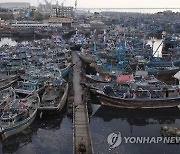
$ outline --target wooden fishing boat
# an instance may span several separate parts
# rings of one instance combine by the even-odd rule
[[[163,82],[160,81],[153,76],[148,76],[140,79],[140,80],[135,78],[135,81],[127,82],[129,81],[121,82],[117,83],[113,85],[111,84],[107,84],[103,87],[95,88],[91,89],[98,97],[102,105],[106,105],[118,107],[123,108],[166,108],[177,107],[180,103],[180,90],[179,86],[175,85],[168,85]],[[119,79],[121,79],[120,81],[122,80],[121,76]],[[117,80],[118,82],[118,77]]]
[[[180,70],[180,67],[149,67],[148,69],[147,67],[148,74],[151,75],[156,75],[161,76],[165,75],[172,76],[177,72]]]
[[[4,112],[1,117],[0,134],[1,138],[4,139],[15,134],[20,132],[27,128],[34,120],[36,116],[37,112],[37,109],[39,105],[40,101],[39,95],[36,93],[34,93],[23,99],[16,99],[14,104],[11,105],[8,109],[4,110]]]
[[[6,76],[0,79],[0,90],[2,90],[9,87],[10,86],[14,83],[19,79],[19,76],[15,75],[12,76],[8,77],[10,76]],[[5,75],[1,75],[1,77],[3,76]]]
[[[64,80],[57,80],[54,82],[50,82],[46,84],[46,87],[42,97],[42,100],[38,109],[38,110],[43,111],[53,111],[55,113],[56,111],[60,112],[63,108],[65,106],[68,94],[69,84]]]
[[[11,87],[8,88],[0,91],[0,114],[1,116],[4,110],[5,109],[9,107],[9,106],[13,104],[16,97],[16,95],[14,89]]]
[[[166,91],[160,90],[144,90],[140,89],[132,92],[133,93],[122,91],[114,92],[112,88],[107,86],[103,91],[99,90],[93,90],[91,91],[95,92],[99,99],[102,105],[106,105],[118,107],[123,108],[168,108],[177,107],[180,103],[180,98],[179,89],[176,88],[176,87],[169,89],[164,90]]]

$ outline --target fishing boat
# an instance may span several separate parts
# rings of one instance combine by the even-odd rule
[[[146,66],[145,68],[147,72],[148,70],[148,74],[151,75],[164,76],[165,75],[172,76],[177,72],[180,70],[180,67],[178,67],[171,65],[173,66],[166,67],[168,66],[155,66],[157,67],[153,66]]]
[[[59,79],[52,82],[52,81],[47,82],[46,85],[45,90],[42,97],[42,100],[38,109],[38,110],[43,111],[53,111],[55,114],[57,111],[60,112],[62,110],[66,103],[67,98],[68,94],[69,85],[67,84],[69,83],[64,80]]]
[[[1,116],[4,110],[5,109],[11,105],[12,104],[13,104],[16,97],[16,95],[14,89],[11,87],[8,88],[0,91],[0,114]]]
[[[19,94],[28,95],[36,91],[37,93],[41,92],[44,88],[44,82],[46,81],[45,77],[47,78],[52,75],[51,74],[49,71],[45,72],[39,69],[30,69],[29,71],[28,69],[24,75],[21,75],[21,79],[23,80],[16,82],[18,83],[14,86],[15,92]]]
[[[79,57],[82,61],[83,62],[86,64],[90,64],[97,61],[98,60],[96,55],[93,55],[85,53],[79,52],[78,55]]]
[[[129,98],[125,98],[127,97],[123,95],[125,94],[126,95],[130,92],[119,91],[119,93],[115,93],[111,87],[105,87],[104,91],[96,90],[96,93],[102,105],[106,105],[118,107],[123,108],[168,108],[177,107],[180,103],[180,96],[177,91],[179,91],[175,88],[169,89],[167,89],[166,96],[163,96],[163,93],[166,93],[162,90],[150,90],[152,91],[140,89],[134,92],[129,94]]]
[[[175,85],[168,85],[158,80],[154,77],[152,76],[140,79],[140,80],[136,79],[133,81],[125,81],[126,78],[130,80],[130,77],[123,77],[122,76],[116,80],[121,82],[117,83],[113,84],[115,85],[106,84],[106,85],[102,87],[102,85],[98,90],[97,88],[91,89],[98,97],[102,105],[106,105],[123,108],[168,108],[177,107],[180,103],[180,90],[179,86]]]
[[[11,105],[8,109],[4,110],[4,112],[1,117],[0,134],[1,138],[4,139],[8,137],[18,133],[22,131],[28,127],[34,120],[36,116],[38,107],[40,102],[40,99],[37,93],[34,93],[23,99],[16,99],[14,104]]]
[[[36,81],[32,82],[34,81],[18,81],[18,84],[15,88],[16,93],[28,95],[34,92],[34,91],[39,92],[44,88],[43,84],[39,83],[41,82]]]
[[[19,79],[19,76],[15,75],[11,76],[7,76],[2,74],[0,74],[1,77],[0,82],[0,90],[2,90],[9,87],[10,86],[14,83]]]

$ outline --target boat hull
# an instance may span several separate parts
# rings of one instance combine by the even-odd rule
[[[175,98],[161,99],[137,99],[124,99],[111,97],[104,94],[98,93],[97,94],[97,95],[102,105],[112,106],[122,108],[126,108],[137,109],[142,108],[146,109],[159,108],[171,108],[178,107],[178,106],[180,103],[180,97]]]
[[[17,81],[18,81],[19,77],[18,76],[14,76],[16,77],[13,77],[9,79],[6,79],[10,81],[6,84],[0,87],[0,91],[1,90],[5,89],[9,87]],[[1,80],[0,82],[5,82],[7,80]]]
[[[153,61],[148,63],[147,65],[150,66],[160,67],[160,66],[164,67],[168,67],[172,66],[172,64],[177,67],[179,67],[180,65],[180,60],[175,60],[177,61]]]
[[[63,78],[67,76],[69,73],[72,67],[72,65],[70,63],[66,68],[61,70],[62,74],[62,76]]]
[[[91,58],[87,56],[88,57],[86,57],[80,53],[78,53],[79,58],[83,61],[82,62],[86,63],[84,64],[89,64],[90,65],[92,63],[96,62],[97,60],[98,59],[94,57],[93,59],[91,56]]]
[[[37,108],[33,115],[24,121],[19,125],[16,125],[6,129],[1,133],[1,138],[3,139],[8,138],[8,137],[18,133],[22,131],[31,125],[31,124],[34,120],[36,116],[37,112]]]
[[[171,76],[178,72],[180,69],[180,68],[176,68],[176,69],[167,70],[157,71],[154,72],[148,71],[149,76],[150,75],[156,75],[160,76],[167,75]]]

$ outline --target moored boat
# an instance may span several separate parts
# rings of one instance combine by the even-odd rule
[[[176,107],[180,104],[179,100],[180,101],[179,89],[175,88],[175,87],[170,89],[162,90],[150,90],[152,91],[140,89],[132,92],[131,93],[128,91],[122,91],[116,92],[110,87],[104,87],[106,88],[102,91],[98,90],[94,90],[98,97],[102,105],[115,106],[115,107],[126,108],[171,108]]]
[[[0,90],[2,90],[9,87],[10,86],[17,81],[19,77],[16,75],[12,76],[8,77],[8,76],[0,80]]]
[[[16,95],[14,89],[11,87],[8,88],[0,91],[0,114],[1,116],[4,110],[5,109],[9,107],[9,106],[13,104],[16,97]]]
[[[69,85],[67,84],[69,83],[64,80],[61,80],[59,79],[53,82],[50,82],[46,84],[45,90],[42,97],[42,100],[38,109],[38,110],[43,111],[53,111],[54,113],[56,112],[60,112],[63,108],[65,106],[68,94]]]
[[[1,117],[0,135],[2,139],[4,139],[15,134],[20,132],[27,128],[33,121],[35,119],[37,112],[38,104],[40,103],[40,99],[37,93],[34,93],[23,99],[16,99],[14,104],[11,105],[8,109],[4,110],[4,112]]]
[[[102,105],[106,105],[111,106],[123,108],[168,108],[177,107],[180,103],[180,89],[178,85],[168,85],[158,80],[154,77],[152,76],[148,76],[150,77],[144,77],[140,80],[135,78],[135,81],[131,81],[129,82],[125,81],[118,83],[111,84],[107,84],[102,87],[102,85],[98,87],[91,89],[98,97]]]

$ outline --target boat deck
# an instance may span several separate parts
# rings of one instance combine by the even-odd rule
[[[40,106],[42,107],[47,106],[57,107],[57,106],[59,102],[59,98],[61,98],[61,89],[59,88],[55,89],[55,87],[47,87],[45,92],[43,96],[43,99]]]
[[[73,114],[73,119],[74,137],[74,145],[73,152],[74,154],[78,154],[82,153],[85,154],[89,154],[93,153],[91,139],[90,134],[89,123],[87,107],[86,103],[82,100],[83,98],[83,92],[82,88],[80,84],[81,78],[81,63],[76,53],[74,51],[73,54],[73,63],[77,65],[74,66],[73,74],[73,78],[74,94]]]

